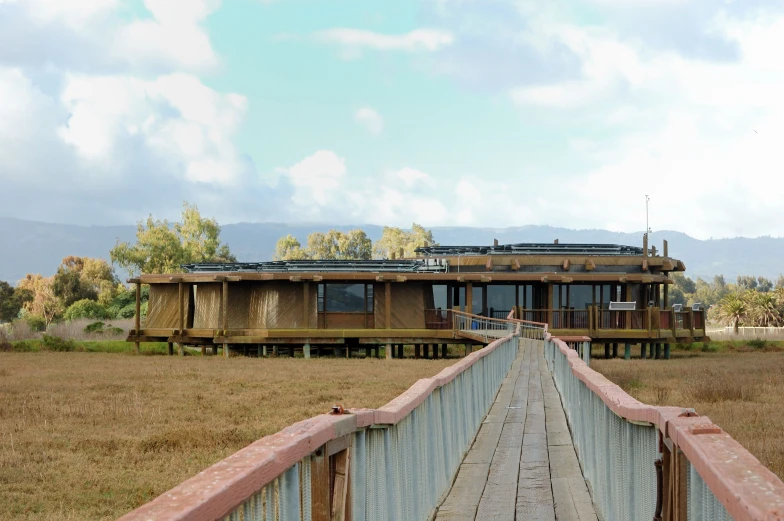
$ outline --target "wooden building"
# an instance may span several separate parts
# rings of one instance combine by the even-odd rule
[[[441,346],[443,355],[447,344],[477,343],[453,330],[451,310],[504,319],[513,311],[516,319],[546,323],[555,336],[588,336],[595,343],[610,345],[639,343],[652,346],[705,339],[705,313],[701,308],[673,310],[668,301],[668,273],[686,270],[683,262],[669,257],[666,241],[661,252],[647,246],[647,236],[642,247],[578,244],[528,244],[481,246],[439,246],[419,248],[415,259],[368,261],[295,261],[186,265],[185,273],[141,276],[129,282],[150,285],[147,318],[127,336],[130,342],[158,341],[225,349],[254,354],[274,349],[314,349],[345,352],[387,346],[387,352],[402,353],[402,345]]]

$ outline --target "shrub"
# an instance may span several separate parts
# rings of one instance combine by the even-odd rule
[[[109,327],[104,330],[104,334],[111,336],[119,335],[123,335],[125,331],[121,328],[117,327]]]
[[[48,335],[44,334],[42,340],[42,346],[43,348],[51,351],[66,352],[74,351],[76,347],[75,343],[71,340],[67,340],[57,336]]]
[[[46,320],[39,315],[31,314],[26,314],[23,320],[29,327],[32,331],[37,332],[42,332],[46,330]]]
[[[84,327],[83,331],[88,334],[95,333],[104,333],[104,322],[99,321],[97,322],[93,322]]]
[[[710,353],[714,353],[719,351],[719,346],[712,343],[703,343],[703,347],[701,349],[702,352]]]
[[[749,346],[757,349],[761,349],[766,347],[768,343],[765,339],[761,339],[757,338],[756,339],[750,340],[747,342]]]
[[[6,332],[4,327],[0,326],[0,352],[7,351],[12,351],[13,347],[9,340]]]
[[[87,299],[82,299],[69,306],[64,315],[64,319],[69,321],[82,318],[95,319],[104,319],[109,318],[107,308],[96,301]]]

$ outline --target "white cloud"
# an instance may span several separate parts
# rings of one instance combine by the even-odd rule
[[[284,171],[295,189],[293,200],[304,212],[314,215],[320,214],[326,205],[338,203],[338,193],[343,185],[343,180],[347,172],[345,160],[333,152],[326,150],[320,150]]]
[[[329,43],[334,43],[358,51],[362,49],[385,50],[394,50],[410,52],[429,52],[436,51],[453,43],[453,37],[451,33],[441,30],[424,28],[414,30],[404,34],[392,35],[378,33],[370,31],[350,28],[336,28],[316,33],[317,38]]]
[[[371,134],[378,135],[382,133],[383,129],[383,118],[375,110],[370,107],[362,107],[356,111],[354,117],[355,121],[365,127]]]
[[[177,70],[190,70],[195,71],[212,68],[217,64],[218,59],[211,45],[208,34],[201,24],[220,4],[220,0],[187,0],[183,1],[161,0],[145,0],[145,5],[152,15],[154,20],[137,20],[127,25],[118,32],[112,47],[113,55],[125,58],[135,65],[158,67],[173,67]]]

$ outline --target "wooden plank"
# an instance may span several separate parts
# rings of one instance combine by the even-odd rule
[[[137,281],[136,286],[136,292],[135,315],[135,330],[138,336],[140,334],[141,329],[140,324],[140,315],[141,293],[141,283]],[[135,343],[135,350],[138,355],[140,352],[140,343],[137,337],[137,341]]]
[[[392,322],[392,307],[391,290],[392,286],[390,282],[386,281],[384,286],[385,290],[385,318],[384,327],[388,329],[391,328]]]
[[[312,517],[312,521],[330,521],[331,517],[330,498],[330,479],[329,460],[325,452],[325,447],[323,447],[311,457],[311,495]]]
[[[333,456],[335,463],[335,472],[333,480],[334,485],[333,489],[332,506],[332,521],[347,521],[346,511],[348,507],[347,496],[349,485],[348,473],[350,469],[349,450],[344,450]]]

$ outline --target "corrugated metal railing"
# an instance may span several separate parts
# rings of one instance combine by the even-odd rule
[[[545,356],[560,394],[584,475],[592,490],[592,498],[605,521],[632,520],[709,521],[731,519],[747,521],[784,520],[784,484],[745,449],[706,417],[700,417],[692,410],[673,407],[654,407],[640,403],[601,375],[590,369],[580,358],[577,352],[548,334],[545,343]]]
[[[455,475],[518,352],[519,343],[534,341],[522,337],[520,324],[509,322],[508,335],[469,355],[432,378],[420,380],[399,397],[380,409],[353,410],[342,414],[322,415],[293,425],[274,435],[263,438],[123,517],[122,521],[226,520],[324,521],[332,519],[375,520],[423,520],[431,516]]]

